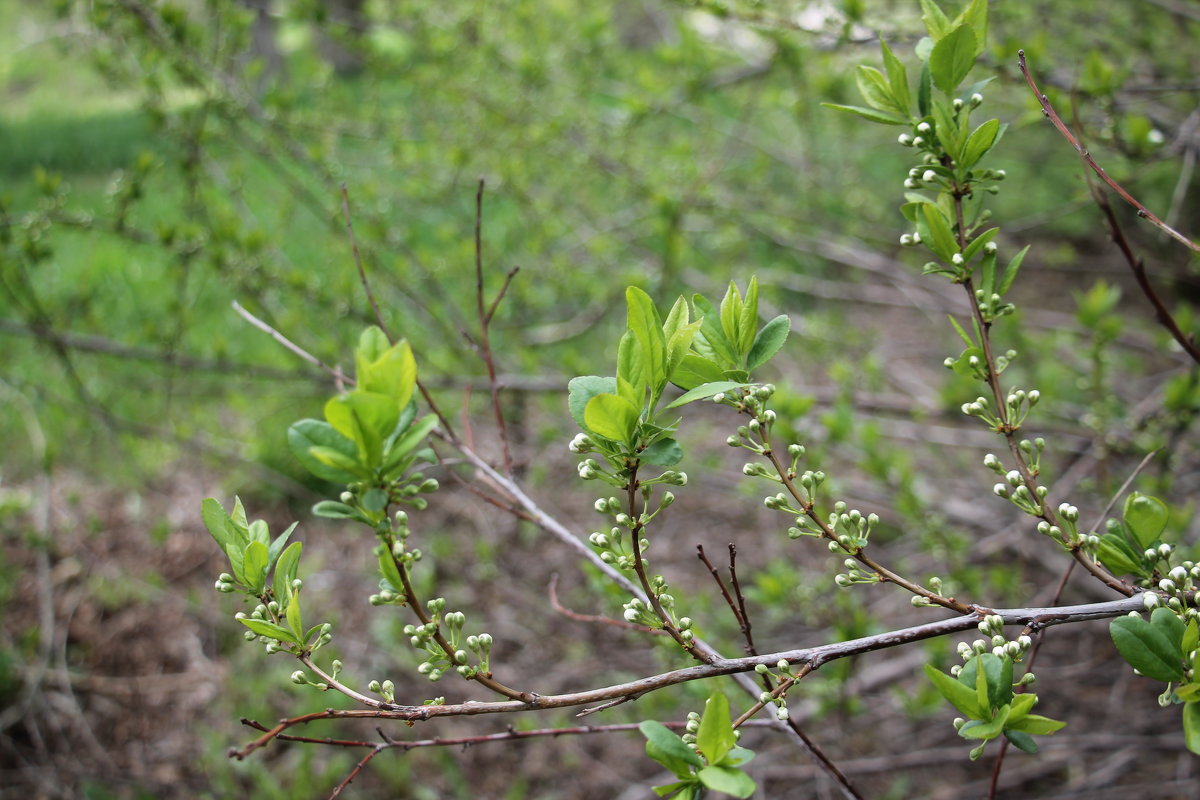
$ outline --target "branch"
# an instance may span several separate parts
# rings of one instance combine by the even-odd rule
[[[231,756],[241,760],[292,727],[323,719],[395,719],[410,722],[425,721],[437,717],[471,716],[564,708],[618,701],[688,682],[750,672],[759,664],[774,666],[781,658],[809,673],[832,661],[901,646],[926,639],[972,630],[987,612],[1001,616],[1006,625],[1022,625],[1033,631],[1059,625],[1114,617],[1144,609],[1142,594],[1133,597],[1099,603],[1069,606],[984,610],[935,622],[842,642],[735,659],[715,658],[712,662],[671,671],[612,686],[556,695],[540,695],[527,702],[518,701],[466,702],[456,704],[412,706],[398,705],[390,709],[325,710],[283,720],[242,749],[230,752]]]
[[[1090,155],[1088,151],[1071,132],[1053,108],[1046,95],[1039,90],[1027,66],[1024,50],[1018,50],[1018,65],[1028,84],[1038,100],[1044,113],[1060,133],[1074,148],[1089,167],[1123,199],[1137,210],[1138,216],[1143,217],[1194,252],[1200,252],[1200,245],[1177,231],[1151,212],[1105,172]]]

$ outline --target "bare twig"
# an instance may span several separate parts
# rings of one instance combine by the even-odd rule
[[[472,716],[590,705],[639,695],[687,682],[750,672],[759,664],[774,665],[781,660],[813,670],[835,660],[905,645],[974,628],[985,614],[977,612],[939,621],[841,642],[734,659],[716,658],[711,662],[653,675],[622,684],[557,695],[538,695],[528,702],[513,700],[418,706],[398,705],[392,709],[329,709],[283,720],[242,749],[230,752],[234,758],[244,758],[290,728],[323,719],[393,719],[414,722],[449,716]],[[1144,607],[1141,594],[1128,598],[1084,605],[988,610],[1004,619],[1005,625],[1024,625],[1035,631],[1057,625],[1116,617]]]
[[[342,210],[355,264],[365,293],[371,307],[377,323],[391,344],[395,344],[395,340],[383,319],[366,274],[354,232],[350,211],[347,186],[343,181],[341,188]]]
[[[1074,148],[1087,165],[1109,186],[1123,199],[1137,210],[1138,216],[1146,219],[1193,252],[1200,252],[1200,245],[1174,229],[1151,212],[1105,172],[1092,157],[1088,151],[1071,132],[1053,108],[1048,99],[1038,88],[1027,65],[1024,50],[1018,50],[1018,65],[1027,82],[1041,106],[1044,113],[1059,132]]]

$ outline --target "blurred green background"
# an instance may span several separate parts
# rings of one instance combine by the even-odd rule
[[[979,390],[940,367],[957,342],[944,317],[966,306],[900,248],[902,184],[910,155],[887,129],[821,108],[820,102],[858,103],[853,66],[877,61],[880,35],[908,62],[922,29],[918,4],[885,0],[714,2],[540,0],[532,2],[0,0],[0,531],[1,535],[0,794],[63,797],[317,796],[341,780],[358,755],[302,745],[274,746],[243,765],[223,753],[249,737],[238,716],[267,720],[329,703],[286,683],[293,665],[242,645],[226,605],[209,588],[220,568],[197,516],[201,497],[242,495],[253,516],[302,521],[315,596],[339,625],[339,651],[356,677],[392,677],[413,700],[429,696],[395,620],[368,613],[371,544],[311,522],[307,509],[321,490],[288,455],[283,435],[290,421],[318,414],[330,381],[234,314],[235,300],[326,362],[345,366],[358,333],[370,320],[342,215],[343,184],[364,264],[390,328],[409,338],[438,401],[468,420],[484,450],[493,444],[482,366],[463,333],[475,331],[473,231],[476,182],[485,179],[483,250],[489,292],[520,267],[491,329],[521,467],[535,493],[586,536],[592,496],[570,479],[565,381],[611,370],[626,284],[640,285],[662,303],[758,275],[769,311],[789,313],[795,333],[779,360],[780,414],[847,499],[885,518],[881,548],[916,575],[938,574],[997,605],[1045,602],[1064,565],[988,492],[993,477],[978,465],[992,440],[955,410]],[[1195,541],[1197,381],[1139,296],[1088,195],[1078,158],[1045,121],[1015,66],[1021,47],[1063,116],[1075,113],[1094,155],[1148,207],[1194,236],[1198,7],[1186,2],[993,2],[988,48],[978,69],[987,111],[1010,126],[990,165],[1009,172],[994,207],[1004,249],[1034,245],[1016,289],[1021,321],[996,335],[1023,354],[1008,376],[1047,397],[1037,411],[1061,494],[1095,516],[1145,453],[1163,448],[1138,485],[1175,503],[1180,542]],[[578,689],[679,664],[669,651],[557,616],[540,588],[559,570],[564,603],[586,613],[619,613],[619,601],[533,530],[496,517],[462,488],[447,488],[426,518],[439,590],[474,608],[508,647],[507,668],[560,689]],[[697,541],[715,553],[736,538],[764,639],[782,647],[847,638],[917,620],[893,592],[834,593],[826,555],[789,544],[722,448],[727,421],[702,413],[689,434],[698,486],[673,513],[661,559],[714,640],[733,654],[740,644],[693,555]],[[818,740],[878,797],[965,796],[991,765],[969,765],[941,708],[902,654],[831,666],[812,681],[804,713],[820,721]],[[352,789],[360,797],[640,797],[656,776],[635,735],[381,756]],[[1061,635],[1062,681],[1047,655],[1045,700],[1072,724],[1033,766],[1008,766],[1014,795],[1089,789],[1072,763],[1120,763],[1103,786],[1185,797],[1193,774],[1172,723],[1120,716],[1130,740],[1094,742],[1071,703],[1106,695],[1117,675],[1103,629]],[[1194,258],[1117,209],[1183,329],[1195,331],[1200,283]],[[815,797],[827,789],[804,756],[766,738],[756,775],[766,797]],[[680,718],[707,693],[702,686],[612,712],[605,721]],[[936,778],[922,768],[952,754],[959,766]],[[1140,708],[1154,703],[1148,685],[1128,684]],[[1094,720],[1102,731],[1118,712],[1100,701]],[[469,727],[451,723],[415,736],[458,734]]]

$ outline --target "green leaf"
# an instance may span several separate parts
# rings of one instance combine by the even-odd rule
[[[737,312],[737,337],[736,342],[738,353],[744,358],[749,352],[753,345],[758,327],[758,304],[759,290],[756,276],[752,276],[747,286],[746,293],[739,309],[735,308]]]
[[[717,765],[734,767],[746,764],[753,760],[756,754],[752,751],[743,747],[738,746],[734,746]]]
[[[1035,740],[1027,733],[1009,728],[1003,732],[1011,744],[1026,753],[1034,754],[1038,752],[1038,746]]]
[[[1169,512],[1165,504],[1157,498],[1134,492],[1127,499],[1124,506],[1123,517],[1126,527],[1143,549],[1148,548],[1159,539],[1167,524]]]
[[[386,336],[377,328],[372,326],[362,333],[356,354],[357,386],[353,394],[362,393],[382,395],[388,399],[398,412],[409,404],[415,388],[417,369],[411,347],[405,339],[392,346],[387,346]]]
[[[273,583],[274,596],[278,602],[287,596],[287,590],[297,575],[299,559],[302,551],[302,542],[294,542],[283,551],[275,567]]]
[[[856,106],[822,102],[822,106],[828,108],[853,114],[873,122],[891,125],[904,125],[910,123],[910,118],[894,113],[878,111],[874,109]]]
[[[315,446],[309,449],[308,454],[315,461],[351,475],[351,481],[370,477],[370,470],[358,461],[358,455],[356,446],[354,456],[348,456],[338,450],[322,446]]]
[[[315,447],[321,447],[341,453],[352,463],[356,463],[357,449],[353,441],[343,436],[326,422],[313,419],[303,419],[291,425],[287,433],[287,440],[290,450],[300,463],[313,475],[323,480],[341,484],[349,483],[358,479],[360,475],[345,469],[334,466],[313,456],[310,451]]]
[[[977,698],[976,693],[953,677],[942,672],[930,664],[926,664],[924,668],[927,675],[941,695],[965,716],[971,719],[983,719],[986,715],[985,709],[981,708]]]
[[[930,35],[935,42],[945,36],[951,29],[950,21],[933,0],[920,0],[922,11],[922,19]]]
[[[256,594],[261,594],[265,589],[265,582],[268,564],[268,547],[260,541],[251,541],[245,549],[243,556],[243,582]]]
[[[268,568],[273,567],[298,524],[294,521],[288,528],[281,533],[271,542],[268,553]]]
[[[327,402],[324,409],[326,420],[342,435],[353,440],[357,446],[360,463],[370,468],[377,468],[381,463],[383,441],[395,431],[403,406],[398,406],[388,395],[355,390],[350,393],[332,398]]]
[[[302,622],[299,595],[288,586],[288,599],[286,607],[286,617],[289,627],[301,643],[304,643],[304,632]]]
[[[1179,654],[1183,654],[1182,644],[1187,625],[1172,611],[1165,607],[1157,607],[1151,614],[1150,624],[1165,636]]]
[[[1200,626],[1198,626],[1197,620],[1193,618],[1186,626],[1184,635],[1182,638],[1180,648],[1181,653],[1189,653],[1196,650],[1200,645]]]
[[[929,204],[922,207],[922,212],[929,233],[929,237],[926,242],[931,250],[947,263],[951,262],[953,255],[959,252],[957,243],[948,221],[938,207]]]
[[[1004,272],[1004,273],[996,292],[1002,295],[1006,294],[1012,285],[1025,256],[1031,246],[1027,245],[1010,260]]]
[[[758,332],[748,353],[746,363],[748,370],[754,370],[764,364],[779,351],[785,342],[790,332],[790,318],[784,313],[772,319]]]
[[[702,384],[686,392],[667,405],[667,409],[678,407],[697,400],[709,398],[721,392],[727,392],[744,387],[746,384],[734,381],[717,381]]]
[[[635,287],[627,287],[626,296],[628,309],[627,326],[639,342],[643,364],[643,381],[653,389],[666,381],[666,344],[662,329],[662,323],[651,299],[644,291]]]
[[[882,112],[902,114],[903,110],[893,96],[888,80],[880,71],[871,66],[859,65],[856,71],[856,82],[860,93],[868,106]]]
[[[911,112],[912,99],[908,81],[906,67],[894,54],[886,42],[881,39],[880,43],[883,60],[887,74],[889,87],[897,109],[903,115],[908,116]]]
[[[667,438],[656,441],[638,454],[639,459],[644,463],[657,466],[671,466],[679,463],[683,457],[683,450],[677,441],[672,438]]]
[[[1122,535],[1114,533],[1106,533],[1100,537],[1100,542],[1097,548],[1097,556],[1103,565],[1116,575],[1132,574],[1137,575],[1146,575],[1146,570],[1143,564],[1141,555],[1135,552]]]
[[[399,466],[401,462],[415,450],[437,426],[438,418],[433,414],[429,414],[410,426],[389,444],[385,446],[385,452],[381,469],[384,480],[393,480],[396,476],[390,473]]]
[[[682,358],[670,378],[673,383],[684,390],[690,390],[702,384],[724,380],[724,372],[720,365],[710,359],[694,353],[687,353]]]
[[[958,15],[953,24],[957,26],[964,23],[970,26],[977,39],[976,57],[983,53],[986,46],[986,40],[988,28],[988,0],[971,0],[970,4]]]
[[[387,507],[389,500],[388,492],[377,487],[372,487],[362,494],[361,501],[361,505],[363,509],[369,512],[377,514],[383,511]]]
[[[1183,714],[1183,726],[1185,737],[1185,742],[1188,750],[1200,756],[1200,703],[1194,702],[1184,703]]]
[[[337,501],[325,500],[317,503],[312,507],[312,511],[315,515],[327,518],[340,519],[353,519],[358,520],[362,518],[361,513],[353,507]]]
[[[632,390],[629,394],[636,397],[639,389],[644,394],[646,387],[650,385],[651,379],[647,372],[647,362],[643,352],[643,347],[640,341],[633,331],[627,330],[622,336],[619,342],[617,364],[617,379],[619,383],[627,384]]]
[[[712,790],[722,792],[738,798],[748,798],[753,794],[756,788],[755,782],[746,774],[737,768],[713,765],[704,767],[697,772],[697,776],[703,785]]]
[[[402,576],[391,553],[385,545],[380,545],[377,549],[378,559],[381,573],[383,577],[391,586],[396,593],[404,593],[404,589]]]
[[[279,640],[286,642],[299,643],[299,638],[289,630],[279,625],[261,620],[246,618],[238,620],[256,634]]]
[[[1012,661],[1006,658],[1000,658],[991,653],[974,656],[965,663],[959,675],[959,681],[967,687],[978,687],[979,676],[977,672],[982,666],[982,676],[986,689],[986,694],[979,700],[982,706],[994,708],[1010,704],[1013,698],[1012,687]]]
[[[1037,701],[1037,696],[1032,693],[1023,693],[1013,697],[1011,704],[1011,710],[1009,716],[1009,722],[1010,726],[1014,723],[1027,716]]]
[[[647,738],[646,752],[649,757],[661,764],[680,778],[691,779],[691,768],[701,768],[705,763],[679,737],[659,722],[650,719],[639,724],[639,730]]]
[[[693,346],[698,354],[716,361],[723,368],[735,368],[739,366],[736,352],[732,343],[723,332],[720,313],[703,295],[695,294],[693,298],[693,305],[697,313],[701,318],[701,328],[695,339]]]
[[[929,117],[932,111],[932,77],[929,63],[925,58],[918,86],[918,110],[921,117]],[[922,42],[931,41],[928,39],[923,39]]]
[[[967,139],[957,166],[961,170],[968,170],[981,160],[997,141],[1000,128],[1000,123],[998,119],[992,119],[983,123],[974,130]]]
[[[701,719],[696,744],[709,764],[715,764],[721,761],[732,747],[736,746],[736,738],[733,732],[728,700],[722,692],[714,692],[707,700]]]
[[[245,542],[240,541],[241,537],[239,533],[233,529],[233,525],[221,504],[215,498],[207,498],[202,501],[201,510],[202,519],[210,534],[222,550],[228,552],[230,545],[244,546]]]
[[[1010,724],[1007,729],[1034,735],[1046,735],[1051,734],[1066,726],[1065,722],[1039,715],[1029,714],[1018,721]]]
[[[616,377],[579,376],[568,382],[568,405],[571,416],[582,430],[588,430],[585,420],[585,410],[588,403],[594,396],[606,393],[615,394],[617,390]]]
[[[936,43],[930,55],[929,64],[933,83],[942,91],[949,94],[954,91],[974,66],[979,41],[970,26],[965,24],[957,27],[940,39],[934,34]]]
[[[251,541],[257,541],[269,546],[270,540],[269,528],[265,520],[255,520],[249,524],[248,530]]]
[[[1180,652],[1163,632],[1139,616],[1123,616],[1113,620],[1110,626],[1110,634],[1119,652],[1128,663],[1144,675],[1158,681],[1168,682],[1181,681],[1184,676]]]
[[[1010,712],[1010,707],[1006,705],[1000,707],[994,717],[989,721],[975,720],[969,721],[959,729],[959,734],[962,738],[989,740],[999,736],[1004,729]]]
[[[965,262],[970,262],[981,249],[998,234],[999,228],[994,227],[981,233],[971,241],[963,252]]]
[[[585,409],[584,418],[588,429],[598,435],[616,442],[631,444],[641,411],[626,399],[615,394],[600,394],[591,398]]]

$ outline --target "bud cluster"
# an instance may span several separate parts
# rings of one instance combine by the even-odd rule
[[[487,632],[463,638],[463,630],[466,620],[465,613],[457,611],[445,611],[446,602],[445,598],[434,598],[425,603],[429,613],[429,621],[420,625],[406,624],[404,631],[413,647],[425,650],[428,656],[417,668],[418,673],[424,675],[431,681],[438,681],[448,669],[453,668],[461,677],[469,679],[480,673],[487,673],[489,669],[488,659],[493,639]],[[471,666],[468,650],[476,654],[480,666]],[[448,650],[440,639],[448,645]]]
[[[976,625],[979,631],[985,638],[979,638],[970,643],[960,642],[957,647],[957,653],[964,663],[984,653],[989,652],[998,658],[1010,660],[1015,663],[1022,661],[1032,645],[1032,638],[1024,633],[1010,641],[1003,635],[1004,621],[1000,615],[988,615]],[[1022,678],[1022,683],[1031,683],[1033,679],[1030,673]],[[961,670],[961,664],[951,668],[952,674],[957,675]]]
[[[849,509],[844,501],[838,501],[828,519],[828,527],[836,538],[828,544],[831,552],[855,555],[867,546],[871,530],[879,521],[879,517],[873,513],[864,516],[859,510]],[[852,581],[855,582],[876,582],[878,578],[874,577],[867,581]],[[851,584],[839,582],[839,585],[846,586]]]
[[[1148,591],[1143,596],[1143,601],[1147,611],[1164,605],[1176,613],[1186,622],[1192,619],[1200,619],[1200,612],[1195,605],[1195,592],[1200,583],[1200,566],[1192,561],[1184,561],[1170,569],[1153,586],[1157,591]],[[1153,564],[1158,561],[1169,562],[1173,549],[1170,544],[1164,543],[1155,548],[1147,549],[1144,554],[1147,561]]]

